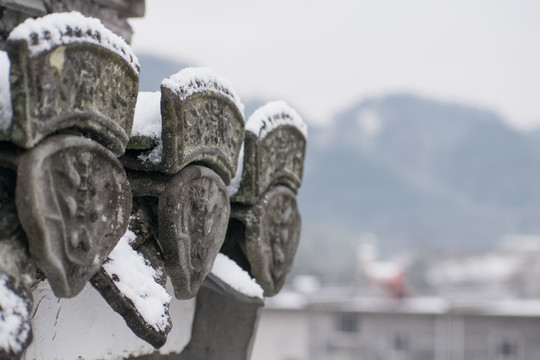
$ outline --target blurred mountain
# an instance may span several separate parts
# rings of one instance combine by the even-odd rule
[[[304,220],[304,236],[302,246],[312,248],[322,244],[311,244],[310,224],[327,223],[349,240],[349,251],[354,252],[356,238],[367,231],[379,237],[383,250],[386,254],[415,249],[438,251],[468,252],[490,248],[504,235],[510,233],[540,233],[540,140],[540,133],[522,133],[509,128],[498,115],[490,111],[402,94],[364,100],[337,115],[333,123],[325,128],[311,127],[305,170],[304,183],[299,194],[299,202]],[[317,264],[317,259],[311,258],[310,262],[299,259],[299,267],[309,269],[309,262]],[[323,255],[329,257],[330,248]],[[308,272],[319,272],[314,267]]]

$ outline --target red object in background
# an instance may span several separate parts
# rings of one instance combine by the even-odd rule
[[[386,288],[388,293],[390,297],[398,299],[409,297],[413,295],[409,288],[406,284],[405,279],[405,275],[403,271],[400,271],[397,275],[389,280],[386,284]]]

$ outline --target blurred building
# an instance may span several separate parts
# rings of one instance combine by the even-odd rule
[[[422,268],[422,274],[429,286],[429,296],[421,296],[406,282],[407,274],[415,262],[404,257],[383,261],[378,258],[376,238],[366,233],[361,238],[358,251],[357,283],[345,286],[320,286],[315,278],[306,276],[297,277],[292,284],[293,291],[283,292],[276,297],[267,300],[267,306],[263,310],[254,346],[253,359],[260,360],[454,360],[536,360],[540,358],[540,299],[540,283],[534,281],[540,277],[540,236],[506,236],[498,248],[486,253],[463,256],[432,257]]]
[[[540,300],[514,300],[453,303],[441,298],[427,298],[413,297],[396,301],[388,298],[370,298],[354,297],[352,290],[349,297],[341,297],[346,293],[345,289],[335,289],[339,295],[331,298],[323,290],[315,294],[284,293],[270,301],[262,313],[253,351],[253,359],[262,360],[435,360],[537,360],[540,353]]]

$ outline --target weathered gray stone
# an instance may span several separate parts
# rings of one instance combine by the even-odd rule
[[[244,231],[235,231],[228,241],[239,248],[245,256],[249,264],[249,272],[264,290],[264,296],[272,296],[278,293],[283,285],[287,274],[291,269],[300,238],[301,218],[298,209],[294,192],[286,186],[281,185],[270,188],[253,207],[233,206],[231,218],[241,221],[245,227]]]
[[[30,343],[32,339],[31,323],[32,295],[30,288],[35,276],[35,269],[28,253],[25,235],[20,226],[17,216],[15,204],[15,173],[5,169],[0,169],[0,318],[5,324],[0,323],[0,327],[9,326],[12,331],[3,331],[3,336],[8,338],[0,342],[0,359],[18,359],[24,350]]]
[[[194,162],[201,162],[218,173],[227,185],[235,174],[244,130],[244,119],[239,109],[228,98],[209,92],[195,94],[181,101],[177,94],[162,86],[163,145],[163,156],[165,168],[172,174],[188,164]]]
[[[28,237],[30,253],[37,265],[46,275],[55,294],[59,297],[71,297],[76,295],[93,275],[127,229],[131,206],[131,194],[124,170],[115,156],[108,150],[91,140],[71,135],[58,135],[47,139],[24,155],[19,164],[17,181],[16,198],[17,209],[21,223]]]
[[[91,136],[119,156],[124,152],[131,130],[138,89],[138,72],[135,65],[117,53],[90,42],[70,42],[74,38],[90,38],[100,42],[102,34],[98,31],[88,34],[78,33],[80,29],[68,27],[63,35],[65,43],[35,54],[30,50],[30,46],[38,46],[40,41],[47,41],[47,34],[35,34],[35,42],[27,43],[34,40],[9,40],[7,48],[11,62],[11,89],[13,109],[13,122],[11,130],[11,141],[17,145],[26,148],[31,148],[48,135],[59,132],[74,132]],[[132,62],[136,62],[132,55],[126,54],[127,58],[132,57]]]
[[[133,197],[145,197],[149,196],[158,198],[163,191],[170,177],[170,176],[162,173],[156,172],[135,171],[127,169],[126,171],[128,178],[132,191]]]
[[[246,303],[215,290],[203,286],[198,293],[191,340],[179,357],[180,360],[246,360],[250,358],[260,311],[260,304]]]
[[[158,242],[163,250],[163,255],[167,272],[171,279],[177,298],[186,299],[195,296],[204,279],[211,269],[214,261],[224,240],[230,212],[230,206],[226,188],[221,178],[214,172],[208,168],[196,165],[190,165],[171,177],[160,197],[158,206],[159,236]]]
[[[295,127],[286,125],[277,127],[261,138],[256,134],[246,131],[245,136],[243,168],[242,178],[239,190],[232,198],[232,202],[247,204],[254,204],[260,195],[270,187],[279,184],[286,185],[296,193],[301,184],[303,172],[306,142],[305,136]]]
[[[162,152],[158,157],[160,161],[140,160],[157,149],[153,148],[141,152],[140,148],[145,144],[153,144],[155,139],[138,137],[128,144],[128,149],[135,149],[127,152],[121,160],[126,168],[147,171],[158,171],[168,174],[174,174],[190,163],[200,163],[212,169],[221,176],[227,186],[230,182],[232,177],[234,177],[238,162],[238,155],[242,144],[244,129],[244,120],[242,112],[234,101],[217,90],[200,89],[189,95],[184,94],[162,85],[161,91],[162,143],[155,146],[162,146]]]

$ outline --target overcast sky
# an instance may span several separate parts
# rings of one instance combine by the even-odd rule
[[[173,0],[146,0],[146,18],[130,20],[135,32],[132,46],[137,53],[151,53],[201,66],[208,66],[231,81],[241,98],[260,97],[271,100],[285,99],[310,121],[325,122],[334,114],[362,98],[395,92],[411,92],[433,98],[486,107],[497,111],[515,125],[522,128],[536,124],[540,126],[540,1],[536,0],[323,0],[276,0],[268,1],[246,0],[201,0],[195,1]]]

